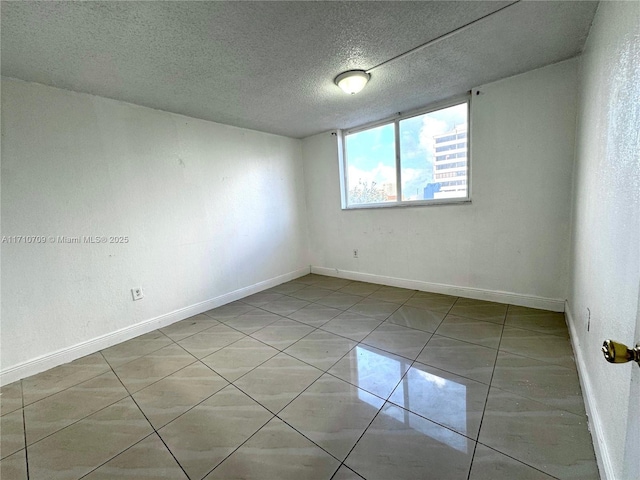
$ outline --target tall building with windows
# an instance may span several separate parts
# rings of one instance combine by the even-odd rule
[[[447,132],[434,136],[435,148],[435,155],[433,181],[440,188],[432,194],[434,199],[467,197],[467,124],[462,124]]]

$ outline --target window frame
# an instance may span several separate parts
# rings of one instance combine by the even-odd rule
[[[451,98],[440,102],[436,102],[420,108],[355,127],[336,131],[337,140],[341,197],[341,210],[355,210],[377,208],[419,207],[424,206],[463,204],[471,203],[472,151],[472,131],[471,112],[472,96],[470,92],[464,95]],[[463,103],[467,103],[467,157],[466,161],[467,189],[467,195],[463,197],[441,199],[419,200],[402,200],[402,191],[401,174],[402,166],[400,154],[400,122],[406,119],[427,114]],[[393,123],[394,127],[396,182],[396,190],[397,196],[396,200],[378,203],[357,204],[349,205],[348,200],[348,192],[346,136]]]

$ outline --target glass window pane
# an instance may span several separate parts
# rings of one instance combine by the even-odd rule
[[[467,139],[468,110],[467,102],[399,121],[402,192],[402,201],[412,201],[467,197]]]
[[[395,133],[394,124],[392,123],[348,135],[345,138],[347,189],[348,205],[394,202],[397,200],[395,155]]]

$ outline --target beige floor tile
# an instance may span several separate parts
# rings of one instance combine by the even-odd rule
[[[437,335],[444,336],[492,348],[497,349],[499,345],[503,327],[500,324],[450,315],[446,317],[435,332]]]
[[[373,293],[381,288],[381,285],[371,283],[361,282],[356,281],[349,284],[337,290],[341,293],[349,294],[354,295],[367,296]]]
[[[299,277],[293,280],[292,282],[298,283],[302,283],[306,284],[311,285],[317,282],[326,278],[326,276],[316,274],[312,273],[309,273],[309,274]]]
[[[0,417],[0,458],[8,457],[19,450],[25,448],[25,439],[24,430],[23,411],[20,409]]]
[[[120,366],[114,367],[115,372],[131,394],[179,370],[196,361],[195,357],[188,353],[180,346],[173,344],[131,362]]]
[[[261,306],[262,309],[276,314],[285,316],[290,314],[308,305],[310,302],[296,298],[286,296],[281,299],[273,301]]]
[[[407,306],[429,310],[441,314],[447,314],[458,298],[458,297],[436,294],[425,292],[418,292],[403,304]]]
[[[417,359],[419,362],[487,384],[490,382],[498,351],[490,348],[457,340],[451,338],[434,335],[429,341]]]
[[[311,304],[289,315],[289,318],[315,327],[319,327],[326,323],[330,320],[342,313],[342,310],[337,309],[318,304]]]
[[[500,346],[500,350],[506,352],[528,357],[545,362],[564,366],[568,368],[575,368],[575,364],[572,347],[569,340],[555,335],[551,335],[533,331],[505,326],[502,337]]]
[[[384,322],[366,337],[362,341],[362,343],[368,345],[414,360],[422,350],[432,335],[429,333],[397,325],[390,323]]]
[[[378,349],[364,345],[358,345],[329,370],[328,373],[382,398],[387,399],[411,365],[412,361]]]
[[[0,461],[0,478],[8,480],[28,480],[27,473],[27,466],[25,450],[23,449],[7,457]]]
[[[88,473],[150,434],[153,430],[131,398],[127,397],[119,402],[104,409],[28,447],[29,475],[31,480],[40,480],[77,479]]]
[[[363,300],[362,296],[348,294],[337,292],[333,292],[333,293],[317,300],[316,303],[327,306],[332,308],[336,308],[341,310],[345,310],[351,307],[357,303]]]
[[[321,330],[316,330],[300,340],[285,350],[285,353],[325,371],[331,367],[350,350],[356,345],[356,342]]]
[[[279,353],[279,351],[250,337],[246,337],[200,360],[229,381],[233,382],[270,358]]]
[[[265,289],[265,293],[279,293],[283,294],[288,295],[300,290],[306,286],[306,285],[300,283],[294,282],[288,282],[266,290]]]
[[[307,335],[316,328],[290,319],[283,318],[251,334],[252,337],[279,350],[283,350]]]
[[[508,305],[471,299],[459,298],[449,312],[450,315],[452,315],[503,324],[505,320]]]
[[[274,479],[283,480],[328,480],[338,468],[340,463],[279,419],[274,418],[211,473],[205,480],[223,479],[228,480],[270,480]]]
[[[599,478],[591,439],[584,416],[574,414],[492,387],[490,391],[479,437],[480,442],[513,458],[555,477],[565,479],[595,480]]]
[[[337,458],[343,461],[383,404],[384,400],[330,375],[325,374],[277,415],[290,425]]]
[[[314,302],[320,299],[329,295],[335,291],[333,290],[310,285],[304,288],[290,294],[290,296],[306,301],[310,302]]]
[[[0,388],[0,416],[14,411],[23,407],[22,396],[22,386],[20,381],[15,382]]]
[[[101,352],[109,364],[113,366],[124,364],[171,344],[172,340],[158,330],[146,334],[113,346],[103,350]]]
[[[259,307],[273,301],[278,300],[286,296],[280,293],[270,292],[261,292],[242,298],[241,302],[254,306]]]
[[[371,294],[370,294],[368,298],[388,302],[399,304],[402,304],[414,295],[417,291],[406,289],[387,286],[383,286]]]
[[[442,313],[411,306],[404,305],[394,312],[386,321],[390,323],[406,327],[431,333],[435,332],[445,316],[445,313]]]
[[[191,479],[201,479],[246,440],[271,419],[273,415],[253,400],[233,386],[229,385],[185,414],[181,416],[158,431],[160,436]]]
[[[219,322],[204,314],[200,314],[178,322],[163,328],[159,330],[173,340],[178,341],[184,339],[202,331],[210,328],[219,324]]]
[[[128,396],[128,392],[112,371],[106,373],[34,403],[26,407],[24,411],[27,444],[31,444],[51,434]]]
[[[154,433],[117,456],[89,474],[82,480],[108,480],[119,479],[142,480],[189,480],[185,474],[159,437]]]
[[[344,465],[342,465],[338,470],[331,480],[362,480],[363,477],[360,476]]]
[[[539,309],[521,306],[513,305],[509,305],[508,310],[507,316],[519,317],[522,316],[528,316],[549,315],[560,316],[564,319],[564,312],[556,312],[548,310]]]
[[[36,375],[23,379],[22,381],[24,404],[27,405],[41,399],[104,373],[110,370],[110,366],[99,352],[81,358],[69,363],[61,365]]]
[[[400,305],[395,303],[378,300],[373,298],[367,297],[349,308],[348,312],[371,317],[381,321],[386,319],[400,307]]]
[[[368,480],[409,479],[432,479],[466,480],[472,460],[474,441],[392,404],[386,404],[347,458],[345,464]]]
[[[338,290],[347,286],[353,282],[350,280],[342,279],[334,277],[329,277],[323,276],[314,283],[315,286],[332,290]]]
[[[569,334],[565,318],[564,313],[553,312],[523,307],[509,306],[506,319],[505,324],[512,327],[527,329],[537,331],[543,333],[552,334],[568,338]]]
[[[180,346],[197,358],[203,358],[245,337],[244,334],[224,324],[220,324],[213,327],[186,338],[177,342]]]
[[[360,341],[380,325],[381,320],[374,318],[350,312],[345,312],[326,323],[321,328],[322,330],[351,339],[355,341]]]
[[[526,357],[499,352],[491,385],[534,400],[580,415],[585,415],[585,406],[576,369],[550,364]]]
[[[135,393],[133,397],[153,426],[157,430],[207,398],[228,385],[228,382],[206,366],[198,362],[188,366],[165,378]]]
[[[549,476],[542,472],[504,455],[481,444],[477,444],[475,453],[473,459],[469,480],[496,480],[503,479],[526,480],[553,480],[554,477]]]
[[[204,312],[204,314],[210,317],[224,322],[224,321],[250,312],[256,310],[256,308],[243,302],[237,301]]]
[[[278,412],[310,385],[321,375],[322,371],[304,363],[284,353],[280,353],[236,381],[235,385],[262,405],[274,413]]]
[[[283,317],[279,315],[259,309],[255,309],[250,312],[225,320],[224,324],[246,334],[250,334],[273,323],[282,319]]]
[[[388,400],[393,403],[468,437],[476,439],[478,434],[489,388],[487,385],[415,362]]]

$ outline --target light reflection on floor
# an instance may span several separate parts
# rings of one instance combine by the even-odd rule
[[[467,440],[450,429],[435,428],[431,429],[426,427],[427,423],[413,424],[407,410],[417,411],[410,408],[414,404],[421,404],[420,412],[432,411],[439,422],[463,434],[467,433],[466,386],[450,380],[416,369],[410,369],[397,387],[393,394],[394,399],[402,399],[403,408],[391,406],[382,410],[383,413],[428,436],[448,445],[457,450],[467,453]],[[357,359],[358,385],[365,390],[370,390],[369,385],[373,383],[375,378],[381,375],[401,375],[409,361],[396,360],[362,346],[357,346]],[[360,399],[368,403],[368,398],[361,394]]]

